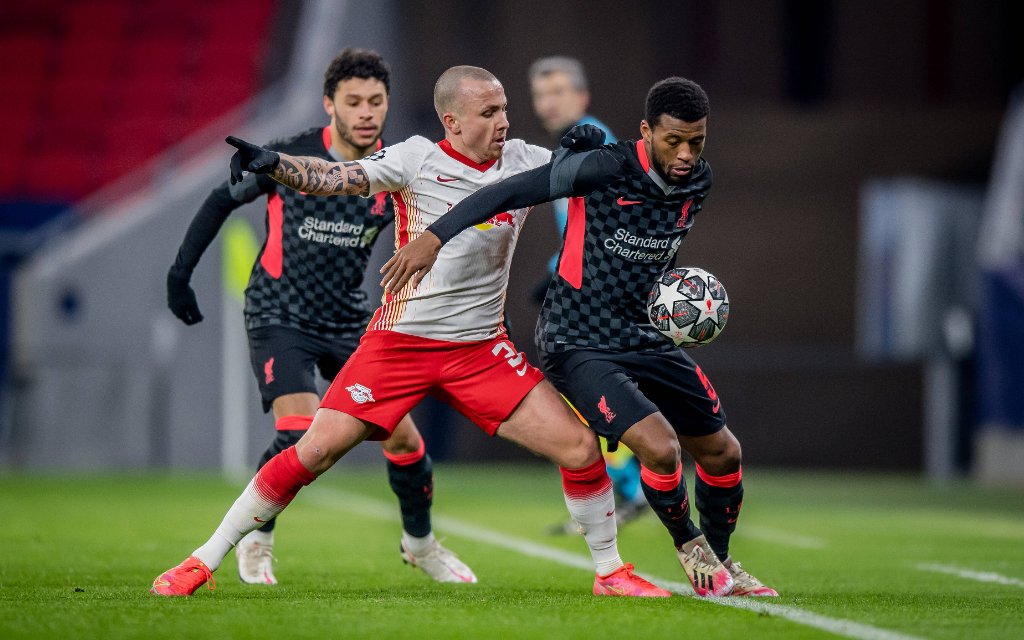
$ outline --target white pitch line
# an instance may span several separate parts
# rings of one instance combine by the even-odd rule
[[[1024,580],[1006,576],[993,572],[983,572],[946,565],[931,563],[916,564],[914,567],[920,570],[940,573],[952,575],[971,580],[982,582],[1013,586],[1024,588]]]
[[[856,640],[923,640],[919,637],[878,628],[848,620],[832,618],[793,607],[775,604],[752,598],[698,598],[701,601],[772,616]],[[454,518],[434,515],[431,519],[440,529],[457,536],[507,549],[525,555],[544,559],[593,573],[593,564],[590,558],[499,532]],[[377,519],[392,521],[399,520],[397,506],[383,501],[337,489],[317,486],[306,490],[301,494],[320,505]],[[697,598],[688,583],[677,582],[644,573],[643,577],[677,594]]]
[[[808,549],[823,549],[828,546],[827,542],[821,538],[797,534],[758,525],[743,524],[734,535],[759,540],[776,544]]]

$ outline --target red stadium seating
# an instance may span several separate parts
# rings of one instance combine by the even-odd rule
[[[34,0],[30,3],[1,3],[0,18],[0,84],[7,96],[0,103],[0,134],[17,157],[23,180],[0,180],[0,197],[71,201],[84,196],[145,162],[181,139],[246,101],[258,88],[260,66],[266,54],[270,23],[278,0],[137,0]]]

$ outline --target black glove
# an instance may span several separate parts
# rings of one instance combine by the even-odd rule
[[[280,155],[275,152],[247,142],[233,136],[228,136],[224,141],[238,149],[230,161],[231,184],[241,182],[243,178],[243,171],[258,173],[270,173],[276,168],[280,161]]]
[[[562,136],[560,143],[562,147],[577,152],[591,150],[599,147],[604,144],[606,137],[605,132],[595,125],[590,124],[575,125],[566,134]]]
[[[169,271],[167,277],[167,300],[168,306],[173,313],[187,325],[193,325],[203,320],[203,316],[199,309],[194,291],[189,283],[190,279],[189,274],[184,274],[172,267]]]

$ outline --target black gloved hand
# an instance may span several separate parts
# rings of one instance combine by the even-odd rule
[[[577,152],[591,150],[603,145],[606,138],[605,132],[595,125],[590,124],[574,125],[561,139],[560,143],[562,147]]]
[[[269,173],[275,169],[281,160],[278,153],[250,143],[233,136],[229,136],[224,140],[238,150],[232,157],[230,163],[231,185],[243,180],[243,171],[258,173]]]
[[[199,309],[194,291],[190,285],[190,274],[184,274],[172,267],[169,271],[167,277],[167,300],[168,306],[173,313],[187,325],[193,325],[203,320],[203,316]]]

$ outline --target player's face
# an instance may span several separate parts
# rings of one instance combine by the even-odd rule
[[[687,122],[662,113],[651,126],[645,119],[641,124],[641,131],[653,168],[670,184],[684,183],[688,180],[702,153],[706,139],[707,117],[694,122]]]
[[[465,80],[462,85],[458,107],[454,122],[456,128],[453,132],[459,136],[468,156],[478,162],[483,163],[500,157],[505,143],[509,125],[507,114],[507,101],[502,85],[496,82]]]
[[[545,75],[535,77],[531,84],[531,91],[534,111],[547,131],[553,135],[559,135],[576,123],[585,115],[589,100],[589,92],[575,88],[569,75],[563,72],[553,72]]]
[[[331,119],[335,137],[340,139],[343,145],[348,145],[354,150],[365,150],[375,145],[382,132],[388,108],[388,96],[384,83],[375,78],[350,78],[338,82],[333,98],[324,97],[324,107]]]

